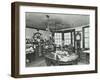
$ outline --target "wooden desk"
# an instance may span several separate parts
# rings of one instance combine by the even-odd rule
[[[70,65],[77,64],[78,55],[74,54],[73,54],[69,56],[64,57],[64,59],[59,59],[57,54],[56,56],[55,53],[50,53],[46,55],[45,54],[45,58],[47,66],[55,65],[53,66],[62,65]]]

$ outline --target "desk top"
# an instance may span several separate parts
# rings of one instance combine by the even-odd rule
[[[57,52],[53,52],[51,53],[50,53],[44,56],[47,58],[55,60],[58,60],[57,57],[59,58],[59,61],[68,62],[69,61],[76,60],[78,57],[79,56],[74,53],[70,55],[64,55],[60,53],[60,54],[55,53]]]

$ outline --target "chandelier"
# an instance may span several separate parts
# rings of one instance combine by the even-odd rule
[[[47,34],[46,38],[47,40],[51,39],[49,38],[52,37],[52,32],[50,30],[50,25],[49,27],[50,23],[49,20],[50,22],[50,16],[48,15],[46,15],[47,20],[46,31],[46,36]]]

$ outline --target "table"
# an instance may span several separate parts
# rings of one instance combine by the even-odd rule
[[[61,59],[59,59],[59,55],[58,55],[54,53],[47,53],[49,54],[45,55],[45,58],[47,66],[52,66],[52,65],[56,66],[61,65],[72,65],[77,64],[78,60],[78,55],[77,55],[74,53],[68,56],[65,56]]]

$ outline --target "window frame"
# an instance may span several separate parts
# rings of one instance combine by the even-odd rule
[[[83,49],[85,50],[89,50],[91,48],[86,48],[85,45],[85,28],[89,28],[89,26],[86,26],[82,28],[83,36]],[[89,37],[88,38],[89,40]]]
[[[58,31],[53,32],[52,36],[53,34],[53,37],[55,33],[62,33],[62,42],[64,39],[64,33],[66,33],[70,32],[71,34],[71,44],[73,44],[74,44],[73,48],[74,46],[74,50],[75,48],[75,29],[70,29],[70,30]],[[72,36],[72,32],[74,32],[74,43],[73,43]]]
[[[63,31],[63,36],[62,37],[64,41],[64,33],[66,33],[70,32],[71,34],[71,44],[73,44],[74,44],[74,48],[75,48],[75,29],[69,29],[71,30],[67,30]],[[72,32],[74,32],[74,43],[73,43],[72,36]]]
[[[55,34],[56,33],[61,33],[62,37],[63,38],[63,36],[62,31],[54,31],[56,32],[52,32],[54,33],[52,34],[54,38]],[[62,39],[62,40],[63,40],[63,39]]]

